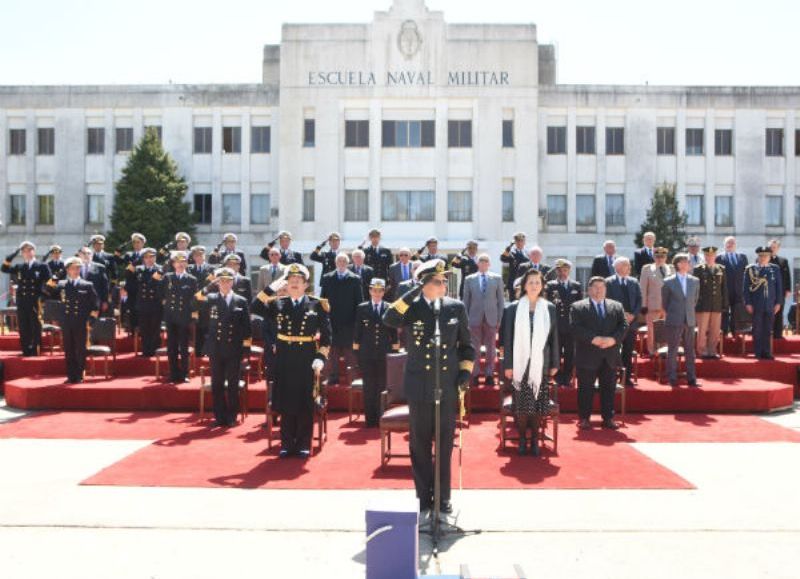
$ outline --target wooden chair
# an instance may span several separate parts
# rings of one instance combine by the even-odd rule
[[[740,354],[743,358],[746,354],[746,335],[752,336],[753,325],[752,320],[752,315],[748,313],[743,303],[737,303],[733,309],[733,315],[732,332],[735,340],[739,341],[740,347]]]
[[[659,383],[664,383],[666,378],[666,362],[668,355],[668,350],[665,326],[665,321],[662,319],[653,321],[654,344],[655,352],[653,357],[655,368],[656,377]],[[682,374],[681,368],[684,362],[685,352],[683,346],[679,346],[677,354],[678,362],[678,375]]]
[[[324,381],[320,380],[320,399],[315,403],[312,430],[312,446],[310,450],[312,454],[315,454],[315,442],[316,444],[316,452],[320,452],[327,440],[328,430],[328,401]],[[266,383],[266,405],[265,410],[266,420],[264,425],[267,431],[268,449],[272,449],[273,437],[273,430],[280,420],[280,414],[272,408],[271,390],[273,386],[268,380]]]
[[[363,378],[359,377],[351,379],[351,380],[347,388],[348,396],[348,423],[352,423],[355,415],[356,417],[363,413]]]
[[[91,360],[91,375],[96,377],[96,362],[97,358],[102,356],[104,360],[104,376],[107,381],[111,376],[109,365],[109,355],[115,363],[117,350],[116,346],[117,322],[115,318],[98,318],[91,328],[89,338],[89,345],[87,349],[87,355]]]
[[[242,421],[248,416],[249,412],[248,404],[249,398],[249,391],[250,369],[248,361],[242,361],[240,374],[241,378],[238,385],[239,394],[239,410]],[[204,420],[205,416],[205,400],[206,394],[210,394],[212,390],[210,378],[206,382],[206,373],[210,373],[210,364],[200,364],[200,374],[201,386],[199,392],[199,415],[200,420]]]
[[[9,332],[17,331],[18,327],[17,318],[17,306],[10,305],[0,309],[0,334],[5,334]]]
[[[196,325],[191,323],[188,342],[189,364],[189,375],[194,377],[196,364],[195,351],[195,347],[194,349]],[[161,367],[161,358],[168,357],[168,349],[166,345],[161,347],[157,348],[155,356],[155,377],[157,380],[162,378]],[[167,337],[162,335],[162,343],[167,343]],[[164,365],[168,368],[169,364]]]
[[[250,348],[251,354],[250,359],[251,363],[251,367],[255,368],[255,379],[258,380],[265,378],[264,355],[263,326],[264,321],[262,317],[251,314],[251,335],[252,343]]]
[[[380,412],[379,427],[381,439],[381,466],[385,466],[392,457],[408,457],[410,454],[396,454],[392,452],[391,439],[392,433],[401,433],[408,432],[410,428],[409,407],[403,394],[403,377],[407,354],[404,352],[387,354],[387,372],[386,389],[381,393],[380,402]]]
[[[48,344],[47,348],[51,356],[56,349],[63,349],[63,341],[62,326],[64,318],[64,304],[59,300],[48,299],[44,301],[42,312],[42,332],[48,339]]]
[[[542,446],[548,442],[553,442],[553,452],[558,455],[558,430],[560,414],[560,408],[558,400],[560,387],[552,380],[550,384],[551,403],[548,407],[548,411],[541,416],[537,437]],[[501,397],[500,412],[500,444],[501,450],[506,450],[508,441],[519,441],[519,436],[514,423],[513,400],[509,384]],[[503,384],[507,384],[504,379]]]

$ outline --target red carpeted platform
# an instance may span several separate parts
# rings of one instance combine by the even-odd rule
[[[380,468],[380,443],[377,431],[364,429],[361,422],[348,424],[345,416],[335,416],[330,423],[330,439],[320,454],[308,460],[277,458],[277,444],[269,451],[260,418],[252,415],[244,424],[230,429],[210,428],[207,422],[198,422],[197,417],[160,413],[119,414],[72,412],[68,413],[43,413],[0,426],[0,438],[144,439],[154,442],[83,481],[91,485],[321,489],[385,489],[412,488],[409,459],[395,458],[388,466]],[[691,483],[643,455],[628,443],[638,442],[800,442],[800,434],[755,417],[722,415],[631,416],[622,431],[577,431],[573,417],[562,417],[558,456],[547,450],[541,459],[516,456],[513,449],[498,451],[498,420],[494,414],[476,415],[464,433],[463,487],[477,489],[549,488],[554,489],[692,489]],[[407,443],[397,440],[400,449]]]

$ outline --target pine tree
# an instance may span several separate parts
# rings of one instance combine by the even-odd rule
[[[147,245],[158,249],[173,240],[176,232],[183,231],[195,236],[195,219],[189,203],[183,200],[188,188],[185,179],[179,174],[177,164],[163,148],[155,128],[148,128],[142,140],[136,145],[116,186],[116,193],[111,219],[112,230],[109,234],[107,244],[112,249],[128,241],[133,232],[141,232],[147,239]]]
[[[643,247],[643,235],[650,230],[656,234],[656,245],[667,248],[671,255],[685,248],[687,213],[680,210],[676,194],[676,184],[666,183],[657,186],[645,219],[634,239],[637,248]]]

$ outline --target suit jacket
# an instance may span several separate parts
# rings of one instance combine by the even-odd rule
[[[12,265],[9,256],[2,265],[2,271],[10,275],[10,282],[16,285],[16,298],[18,304],[32,305],[37,304],[43,295],[44,289],[44,284],[49,281],[51,277],[50,270],[47,265],[34,259],[28,268],[25,263],[20,263]]]
[[[640,313],[642,305],[642,294],[639,282],[634,278],[629,276],[625,280],[625,289],[627,289],[628,304],[630,309],[625,311],[636,316]],[[623,286],[617,276],[613,275],[606,279],[607,287],[607,298],[618,302],[625,305],[624,297],[625,295]]]
[[[464,289],[463,302],[467,311],[469,327],[480,326],[484,320],[490,326],[495,328],[499,327],[503,314],[505,304],[503,283],[501,276],[493,272],[486,272],[486,289],[483,293],[480,286],[481,274],[477,273],[467,276],[464,281]]]
[[[621,366],[621,360],[620,345],[628,329],[628,324],[625,319],[624,311],[620,303],[610,299],[604,301],[605,316],[601,318],[598,314],[590,298],[587,298],[573,304],[570,314],[572,332],[575,338],[577,355],[575,359],[577,368],[597,369],[604,361],[614,368]],[[592,344],[592,340],[597,336],[612,337],[616,341],[616,345],[606,349],[602,349]]]
[[[90,262],[88,265],[87,272],[84,278],[85,279],[93,284],[97,295],[101,304],[109,302],[109,279],[108,274],[104,266],[98,262]]]
[[[135,306],[136,311],[146,313],[158,313],[160,316],[162,308],[160,296],[161,295],[160,286],[162,279],[162,271],[160,266],[154,265],[152,269],[148,270],[143,264],[135,268],[133,275],[129,274],[128,277],[134,279],[137,287]]]
[[[278,263],[276,266],[276,273],[273,275],[272,268],[272,264],[268,264],[260,267],[257,282],[257,291],[261,292],[264,288],[283,276],[284,271],[286,267],[282,264]]]
[[[62,279],[66,276],[65,265],[63,260],[55,260],[55,259],[47,262],[46,264],[50,270],[52,278]]]
[[[581,284],[575,280],[569,279],[566,286],[557,280],[550,281],[545,285],[544,295],[555,307],[558,320],[558,330],[562,333],[567,333],[571,331],[570,324],[570,311],[573,304],[583,299],[583,292]]]
[[[104,266],[106,274],[110,280],[115,279],[116,275],[114,266],[115,260],[113,255],[104,251],[92,253],[92,261],[100,264]]]
[[[548,281],[549,276],[551,271],[551,267],[541,261],[538,265],[538,269],[542,274],[544,282]],[[533,264],[530,260],[519,265],[517,272],[517,277],[523,276],[529,269],[533,268]]]
[[[187,268],[188,273],[197,279],[199,289],[205,288],[210,282],[209,277],[213,274],[214,268],[211,264],[204,262],[202,264],[198,265],[194,263],[190,264]]]
[[[241,358],[243,354],[245,345],[249,345],[251,338],[251,325],[249,313],[249,304],[245,298],[233,292],[230,307],[220,293],[213,292],[206,295],[199,294],[198,298],[201,309],[207,310],[209,321],[209,329],[206,336],[205,347],[205,353],[212,357],[216,355],[235,358]]]
[[[662,306],[666,313],[665,326],[680,326],[687,325],[691,327],[696,325],[695,311],[699,296],[699,280],[690,274],[686,276],[686,293],[685,297],[677,275],[673,275],[665,279],[662,289]]]
[[[237,273],[234,278],[232,289],[233,292],[243,297],[249,304],[252,300],[252,285],[249,278]],[[208,284],[207,289],[208,292],[219,292],[219,283],[215,280]]]
[[[388,275],[388,271],[393,259],[391,252],[388,248],[381,246],[375,247],[370,244],[363,248],[365,254],[364,263],[373,269],[374,276],[385,280]]]
[[[332,345],[343,347],[351,347],[353,343],[353,335],[358,305],[364,301],[361,281],[357,275],[347,270],[341,280],[338,276],[338,272],[334,271],[322,277],[320,288],[320,297],[328,300],[330,307],[330,323],[332,331]]]
[[[779,267],[781,275],[782,289],[784,293],[787,291],[791,291],[791,274],[788,260],[780,256],[775,255],[771,257],[770,262],[771,263]],[[780,299],[781,303],[784,300]]]
[[[407,263],[408,273],[408,278],[403,281],[402,272],[402,263],[399,260],[390,266],[388,271],[387,288],[385,299],[389,301],[393,301],[401,296],[398,292],[398,288],[403,282],[412,279],[413,275],[411,271],[411,262]]]
[[[361,266],[361,270],[360,274],[362,285],[362,296],[369,296],[369,286],[371,281],[373,277],[376,277],[373,268],[365,264]],[[351,272],[355,273],[355,267],[352,263],[347,267]]]
[[[608,264],[608,257],[605,253],[599,255],[594,258],[591,269],[591,277],[599,276],[600,277],[606,278],[614,274],[613,261],[616,257],[611,257],[612,265]]]
[[[643,313],[647,313],[645,309],[650,312],[661,309],[662,302],[661,295],[661,288],[666,277],[674,274],[673,266],[667,264],[663,265],[665,273],[663,275],[658,267],[652,263],[644,266],[640,275],[640,283],[642,295],[642,307]]]
[[[513,369],[514,361],[513,355],[515,331],[515,322],[519,301],[514,301],[506,306],[503,312],[500,333],[500,343],[503,349],[503,370]],[[544,362],[542,375],[547,376],[549,369],[560,367],[560,351],[558,341],[557,314],[555,306],[551,303],[547,303],[550,320],[547,339],[544,346],[543,353]]]
[[[644,266],[654,262],[654,258],[650,255],[645,247],[643,247],[635,251],[634,256],[634,272],[637,277],[640,276],[642,270]]]
[[[744,300],[742,281],[744,277],[744,271],[748,264],[748,260],[745,254],[736,252],[736,266],[729,258],[728,253],[723,252],[716,257],[716,262],[725,266],[726,272],[726,279],[728,298],[730,304],[740,303]]]

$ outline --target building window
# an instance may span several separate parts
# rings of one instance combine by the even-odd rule
[[[567,225],[567,199],[566,195],[547,195],[547,225],[562,226]]]
[[[302,210],[302,221],[310,222],[315,220],[315,189],[306,189],[303,191]]]
[[[502,120],[502,144],[503,148],[514,148],[514,120]]]
[[[105,195],[87,195],[87,223],[100,225],[105,223]]]
[[[304,119],[303,140],[303,147],[315,147],[315,119]]]
[[[24,155],[26,152],[26,133],[25,129],[10,129],[9,136],[9,155]]]
[[[145,135],[149,130],[153,130],[156,132],[158,141],[161,142],[162,140],[162,126],[158,125],[147,125],[149,126],[145,126]]]
[[[451,148],[468,148],[472,147],[472,120],[448,120],[448,146]]]
[[[781,157],[784,155],[784,149],[783,145],[784,139],[784,131],[780,128],[768,128],[766,131],[766,156]]]
[[[96,154],[100,155],[104,154],[105,132],[104,128],[100,127],[92,127],[87,129],[87,154]]]
[[[591,126],[580,126],[576,128],[576,150],[577,154],[583,154],[592,155],[596,154],[596,148],[595,127]]]
[[[251,153],[271,153],[271,128],[268,126],[263,126],[257,127],[251,127]]]
[[[624,127],[606,127],[606,155],[625,155],[624,140]]]
[[[9,195],[10,203],[10,225],[26,225],[26,195]]]
[[[55,135],[54,128],[37,128],[37,155],[54,155],[55,141]]]
[[[345,147],[352,148],[369,148],[369,120],[345,120]]]
[[[234,127],[223,127],[222,133],[223,139],[223,153],[230,154],[234,154],[241,153],[241,127],[236,126]]]
[[[800,228],[800,197],[795,197],[795,228]]]
[[[657,155],[675,155],[675,127],[657,127]]]
[[[733,209],[733,196],[717,196],[715,199],[715,226],[720,227],[732,227],[734,222]]]
[[[606,200],[605,211],[606,227],[621,227],[625,226],[625,201],[624,194],[606,194]]]
[[[241,224],[241,194],[222,194],[222,224]]]
[[[549,126],[547,129],[547,151],[548,155],[566,154],[566,127],[561,126],[557,127]]]
[[[795,156],[800,156],[800,129],[796,129],[795,132]]]
[[[686,156],[700,156],[704,155],[704,129],[693,128],[691,129],[686,129]]]
[[[212,151],[212,127],[194,127],[194,154],[210,154]]]
[[[251,224],[261,225],[265,225],[269,223],[270,213],[270,194],[251,194],[250,199],[250,220]]]
[[[733,153],[733,131],[730,129],[717,129],[715,132],[715,156],[731,156]]]
[[[435,221],[435,196],[434,191],[382,191],[382,221]]]
[[[472,191],[448,191],[448,221],[453,222],[466,222],[472,220]]]
[[[783,227],[784,223],[783,214],[783,202],[784,200],[782,196],[766,196],[766,214],[765,225],[768,227]]]
[[[115,128],[115,152],[118,153],[130,152],[133,147],[133,128]]]
[[[435,146],[435,126],[432,120],[425,121],[382,121],[382,146],[386,148],[397,147],[413,147],[411,148],[424,147],[426,148]]]
[[[212,195],[207,193],[202,194],[194,194],[194,209],[195,219],[198,224],[212,224]]]
[[[368,208],[369,194],[368,190],[345,190],[345,213],[344,220],[351,222],[363,222],[369,220],[369,213]]]
[[[576,226],[592,226],[596,225],[596,208],[595,195],[587,194],[576,195]]]
[[[54,195],[37,195],[37,225],[54,225]]]
[[[507,190],[502,192],[502,222],[514,222],[514,190]]]
[[[705,224],[704,213],[704,195],[686,195],[686,201],[687,225],[692,226],[702,226]]]

